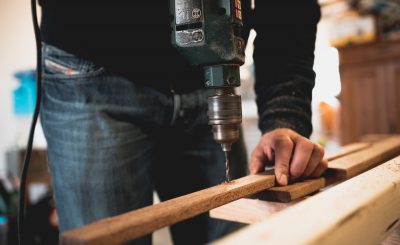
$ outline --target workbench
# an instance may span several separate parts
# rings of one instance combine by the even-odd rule
[[[369,137],[366,141],[345,146],[342,151],[328,157],[329,163],[327,172],[320,178],[303,180],[283,187],[276,186],[274,173],[268,172],[248,176],[193,193],[120,215],[104,219],[88,225],[62,233],[60,237],[61,244],[119,244],[143,236],[163,227],[168,226],[210,210],[211,217],[252,224],[247,227],[215,242],[215,244],[379,244],[398,226],[400,217],[400,135],[382,137]]]

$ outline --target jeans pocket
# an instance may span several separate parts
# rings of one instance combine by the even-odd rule
[[[80,57],[48,44],[43,43],[42,51],[43,55],[42,60],[42,66],[43,70],[42,75],[44,79],[49,80],[64,80],[86,78],[99,75],[105,71],[104,67],[98,65],[88,60],[80,58]]]

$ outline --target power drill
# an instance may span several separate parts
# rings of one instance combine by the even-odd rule
[[[222,149],[225,153],[226,161],[226,181],[229,181],[229,154],[233,143],[237,141],[239,137],[239,130],[242,120],[241,101],[241,97],[235,94],[234,88],[240,85],[240,66],[244,63],[245,57],[244,51],[245,47],[245,42],[242,36],[243,21],[242,16],[241,0],[170,0],[171,25],[172,31],[171,40],[172,44],[178,51],[182,55],[186,58],[191,65],[203,67],[205,78],[205,87],[210,88],[215,90],[215,95],[208,98],[208,115],[209,123],[212,127],[213,136],[215,141],[221,144]]]

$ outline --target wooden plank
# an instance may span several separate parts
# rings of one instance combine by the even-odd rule
[[[101,220],[83,227],[64,232],[61,236],[61,244],[67,245],[74,244],[87,244],[106,245],[118,244],[129,241],[150,233],[160,228],[174,224],[230,202],[269,188],[275,184],[275,176],[270,174],[258,174],[248,176],[225,183],[206,189],[140,209],[133,211],[124,214]]]
[[[273,187],[267,190],[274,188],[272,194],[265,191],[260,192],[248,198],[244,198],[231,203],[226,204],[217,208],[210,210],[210,217],[220,219],[239,222],[249,224],[259,222],[269,217],[273,214],[293,205],[301,201],[325,187],[335,179],[331,178],[330,180],[323,178],[319,178],[314,180],[307,180],[303,182],[298,182],[286,187]]]
[[[318,191],[322,188],[328,185],[327,182],[332,183],[333,178],[327,179],[329,178],[322,177],[321,178],[304,180],[305,181],[298,182],[285,186],[277,186],[253,195],[252,198],[268,201],[279,202],[283,202],[285,203],[290,202],[299,198],[304,197]],[[338,178],[334,178],[335,180]]]
[[[288,203],[272,202],[264,201],[256,199],[243,198],[238,200],[210,210],[209,215],[213,218],[226,220],[248,224],[258,223],[264,220],[272,215],[285,209],[299,202],[304,199],[299,199],[295,201]]]
[[[331,161],[336,159],[350,154],[364,149],[372,145],[370,144],[372,143],[364,142],[359,142],[350,144],[344,146],[337,152],[329,155],[327,158],[328,161]]]
[[[360,139],[360,142],[370,143],[374,143],[375,142],[380,141],[389,137],[393,135],[387,134],[369,134],[364,136],[363,135]]]
[[[256,198],[268,201],[289,202],[313,193],[324,187],[336,182],[353,177],[399,154],[400,154],[400,136],[392,136],[372,144],[360,150],[353,152],[342,157],[337,158],[329,163],[329,168],[326,174],[325,174],[320,178],[308,180],[291,184],[287,186],[277,186],[256,194],[255,197]]]
[[[305,200],[274,215],[265,221],[250,226],[232,234],[216,242],[217,245],[230,244],[228,245],[243,244],[322,244],[326,245],[335,244],[378,244],[399,224],[400,214],[400,156],[369,171],[351,179],[328,190]]]
[[[400,136],[394,136],[377,142],[367,149],[354,153],[342,158],[340,158],[329,163],[329,172],[332,174],[342,178],[350,178],[359,174],[399,154],[400,154]]]

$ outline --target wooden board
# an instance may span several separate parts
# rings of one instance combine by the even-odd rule
[[[369,135],[362,136],[359,141],[361,142],[372,143],[379,141],[380,141],[389,137],[393,135],[387,134],[367,134]]]
[[[368,148],[364,150],[351,154],[346,157],[340,158],[329,163],[329,171],[333,174],[345,178],[350,178],[359,174],[371,168],[376,166],[380,163],[396,156],[400,154],[400,136],[393,136],[377,142],[373,144]]]
[[[303,180],[305,181],[298,182],[285,186],[279,186],[273,187],[269,189],[255,194],[251,197],[253,198],[268,201],[278,202],[282,202],[287,203],[306,196],[318,191],[328,185],[328,182],[331,183],[338,178],[330,178],[320,177],[322,178]]]
[[[299,202],[304,199],[299,199],[295,201],[288,203],[272,202],[264,201],[256,199],[243,198],[236,201],[231,202],[220,207],[210,210],[209,215],[213,218],[227,220],[247,224],[251,224],[260,222],[266,219],[272,215],[285,209]]]
[[[326,191],[305,200],[274,215],[265,221],[250,226],[232,234],[215,243],[219,245],[227,244],[231,245],[240,244],[315,244],[333,245],[342,244],[380,244],[391,231],[399,224],[400,214],[400,156],[369,171],[333,187]]]
[[[62,233],[61,238],[61,244],[67,245],[76,244],[111,245],[126,242],[150,233],[160,228],[174,224],[178,222],[195,216],[222,205],[266,189],[274,185],[275,179],[275,175],[265,174],[257,174],[248,176],[226,183],[176,198],[154,205],[109,218],[98,221],[89,225]]]
[[[370,144],[372,143],[364,142],[359,142],[357,143],[353,143],[342,147],[339,151],[334,153],[327,156],[327,160],[330,161],[332,161],[336,159],[350,154],[367,148],[372,145]]]
[[[353,177],[399,154],[400,154],[400,136],[392,136],[367,146],[360,145],[367,148],[358,148],[358,151],[348,151],[351,153],[335,159],[328,164],[329,168],[326,174],[320,178],[299,182],[286,186],[274,187],[259,193],[254,197],[262,200],[284,202],[289,202],[313,193],[326,186],[339,181]],[[356,148],[355,145],[348,148],[349,149]]]

